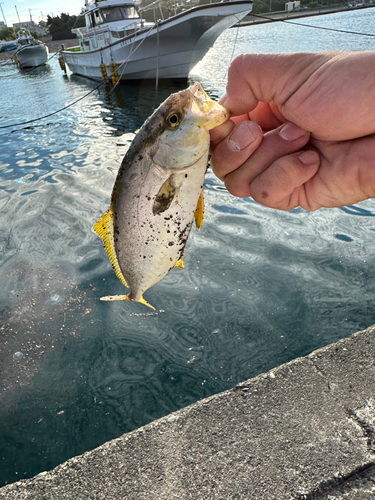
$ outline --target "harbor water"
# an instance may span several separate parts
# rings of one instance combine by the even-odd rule
[[[92,232],[92,225],[108,206],[116,173],[134,133],[162,100],[185,86],[160,84],[156,93],[154,83],[124,84],[114,89],[70,74],[63,76],[55,56],[46,67],[21,73],[12,65],[0,66],[0,249],[0,486],[52,468],[63,461],[198,400],[224,390],[258,374],[375,323],[375,201],[371,200],[352,206],[309,213],[297,208],[286,213],[266,208],[250,199],[234,199],[209,169],[205,182],[206,213],[201,231],[192,231],[185,250],[184,269],[175,269],[145,294],[145,299],[157,309],[153,311],[140,304],[122,302],[106,303],[99,300],[102,295],[123,294],[124,288],[115,275],[99,238]],[[297,20],[307,26],[281,22],[228,30],[192,72],[190,81],[198,80],[212,97],[218,98],[225,89],[227,69],[232,58],[240,52],[278,52],[375,49],[375,8]],[[319,30],[309,25],[343,31]]]

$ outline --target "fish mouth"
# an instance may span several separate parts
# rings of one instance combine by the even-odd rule
[[[190,105],[190,110],[193,115],[199,119],[201,125],[207,130],[209,130],[227,121],[230,117],[230,112],[209,97],[199,82],[196,82],[188,89],[192,97]]]

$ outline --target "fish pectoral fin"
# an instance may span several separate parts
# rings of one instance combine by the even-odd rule
[[[183,269],[184,267],[183,260],[182,256],[176,263],[174,266],[174,268],[181,268]]]
[[[116,253],[114,241],[114,230],[113,213],[112,204],[107,211],[102,215],[94,225],[93,229],[102,240],[106,251],[116,275],[120,280],[125,287],[129,287],[128,286],[120,268]]]
[[[168,178],[162,185],[157,194],[154,201],[153,208],[153,214],[156,215],[160,214],[166,211],[170,206],[179,189],[181,182],[176,182],[178,177],[174,174],[171,174]]]
[[[194,215],[195,219],[196,227],[197,230],[199,230],[203,222],[205,205],[204,198],[203,190],[202,188],[198,201]]]
[[[135,302],[138,302],[142,304],[147,306],[152,309],[155,310],[155,308],[151,305],[141,296],[139,300],[138,301],[134,301],[130,298],[130,294],[126,295],[121,295],[107,296],[101,297],[100,301],[119,301],[123,300]]]

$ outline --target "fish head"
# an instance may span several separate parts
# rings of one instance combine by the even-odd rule
[[[168,171],[174,171],[183,170],[197,163],[204,155],[208,155],[209,141],[209,130],[219,125],[229,119],[230,115],[227,110],[209,97],[197,81],[195,84],[183,91],[171,95],[156,111],[155,116],[159,125],[156,129],[160,132],[151,149],[150,155],[153,161],[158,167]]]

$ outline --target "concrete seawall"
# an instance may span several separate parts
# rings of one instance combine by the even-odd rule
[[[375,498],[375,325],[364,331],[251,379],[230,390],[199,402],[70,460],[50,471],[0,489],[0,499],[71,500],[91,499],[112,500],[183,500],[187,499],[218,500],[369,500]]]

